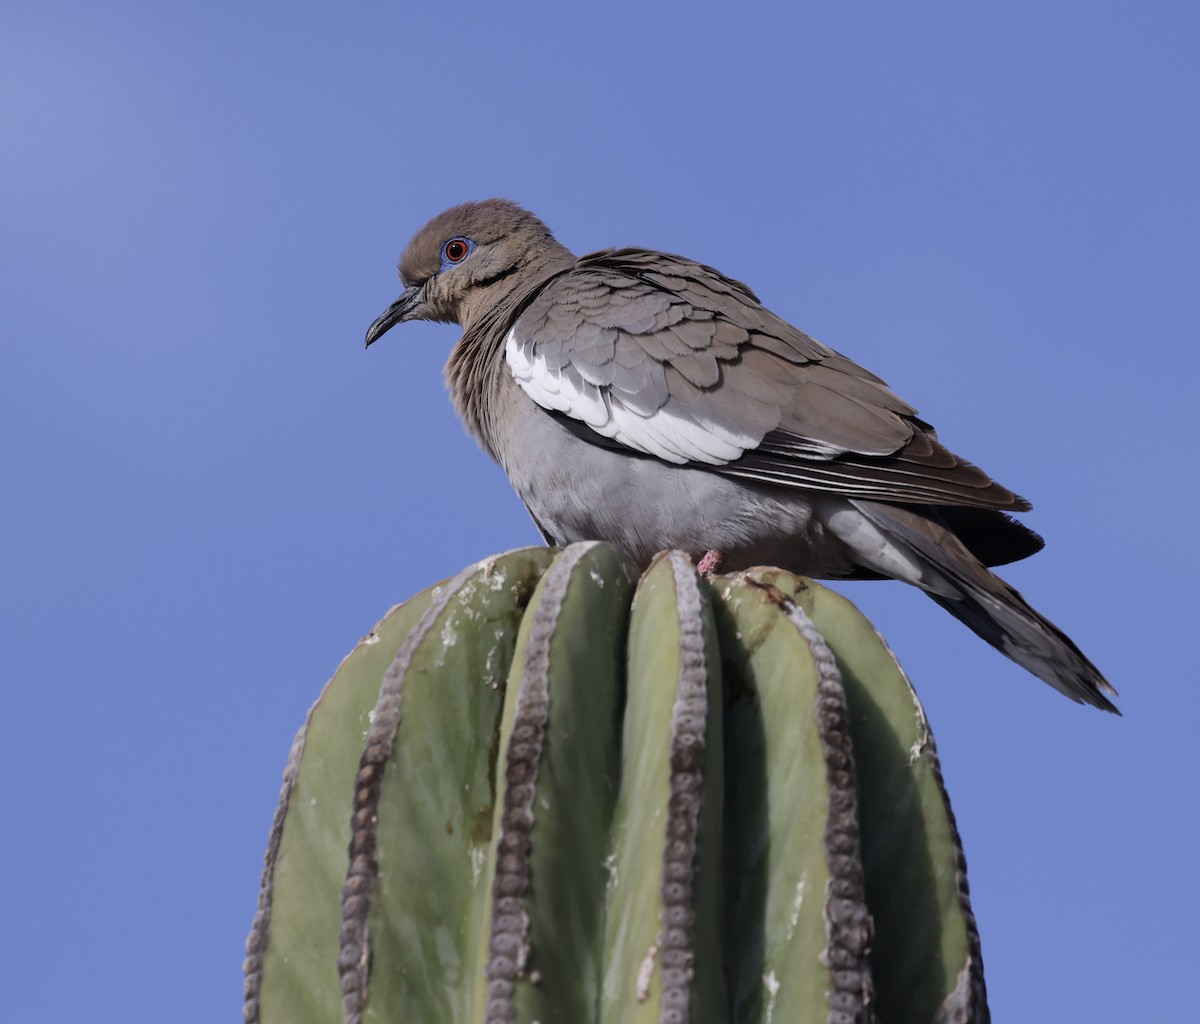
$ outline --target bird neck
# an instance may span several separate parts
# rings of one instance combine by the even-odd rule
[[[453,403],[468,431],[492,458],[499,461],[495,441],[497,433],[494,421],[502,374],[506,372],[504,349],[506,336],[517,319],[549,281],[574,266],[575,256],[559,245],[558,251],[545,253],[533,266],[525,265],[513,277],[512,286],[485,305],[477,305],[463,321],[464,333],[452,349],[444,368],[445,380]]]

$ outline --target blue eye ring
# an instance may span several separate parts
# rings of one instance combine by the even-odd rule
[[[462,262],[475,249],[475,243],[468,238],[457,236],[445,242],[442,248],[442,270],[454,266]]]

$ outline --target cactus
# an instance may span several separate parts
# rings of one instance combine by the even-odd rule
[[[245,1019],[251,1024],[382,1021],[477,1022],[813,1022],[988,1021],[978,938],[967,896],[964,861],[924,713],[886,645],[848,601],[810,581],[773,569],[703,579],[679,552],[660,554],[640,578],[627,556],[603,544],[575,544],[563,551],[525,549],[489,559],[390,611],[345,660],[310,712],[288,759],[246,962]]]

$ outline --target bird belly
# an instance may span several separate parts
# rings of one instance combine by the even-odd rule
[[[854,567],[853,554],[812,514],[813,500],[805,491],[756,485],[702,469],[664,464],[656,459],[618,451],[586,442],[518,393],[511,415],[504,418],[509,434],[495,448],[511,482],[542,531],[558,544],[600,539],[621,547],[644,564],[658,551],[675,547],[697,555],[711,549],[724,552],[727,571],[760,564],[781,566],[803,574],[826,577],[842,575]]]

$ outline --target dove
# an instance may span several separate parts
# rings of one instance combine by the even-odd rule
[[[932,426],[875,375],[767,310],[749,286],[684,256],[638,248],[610,248],[577,257],[533,214],[506,199],[459,204],[435,217],[415,234],[398,263],[404,291],[366,332],[367,347],[398,324],[413,320],[458,324],[463,332],[445,363],[446,387],[467,430],[504,469],[547,544],[601,539],[623,549],[642,564],[663,548],[690,551],[705,572],[770,565],[822,579],[897,579],[919,588],[988,643],[1072,700],[1116,713],[1114,689],[1073,642],[990,569],[1040,551],[1043,540],[1009,514],[1030,509],[1028,502],[943,446]]]

